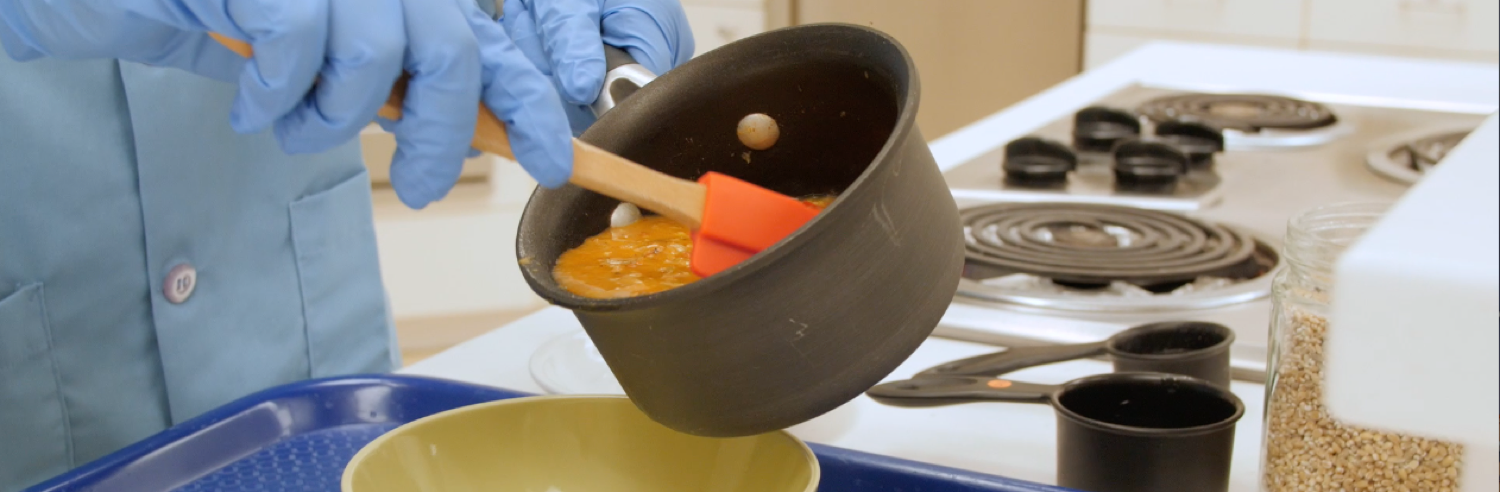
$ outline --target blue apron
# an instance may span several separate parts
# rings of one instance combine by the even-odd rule
[[[395,365],[394,334],[378,264],[368,179],[355,142],[318,156],[286,156],[268,134],[238,135],[227,126],[235,87],[179,71],[111,61],[40,61],[17,63],[0,53],[0,492],[14,491],[63,472],[255,390],[306,378],[391,370]]]

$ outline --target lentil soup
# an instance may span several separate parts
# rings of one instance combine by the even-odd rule
[[[610,228],[585,240],[582,244],[561,254],[553,271],[553,277],[561,287],[573,294],[590,298],[626,298],[662,292],[700,280],[689,268],[692,246],[690,231],[681,224],[661,216],[643,216],[631,224]],[[820,209],[826,208],[836,197],[832,195],[817,195],[801,198],[802,202]]]

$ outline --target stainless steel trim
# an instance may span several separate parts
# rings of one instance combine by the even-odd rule
[[[1325,144],[1354,133],[1354,125],[1346,122],[1340,122],[1324,128],[1305,130],[1279,130],[1265,129],[1255,133],[1247,133],[1232,129],[1224,129],[1226,151],[1311,147]]]
[[[1057,341],[1031,339],[1002,333],[940,326],[932,334],[936,337],[1007,348],[1016,347],[1047,346],[1058,345]],[[1267,376],[1265,361],[1246,357],[1232,357],[1230,362],[1232,379],[1259,384],[1265,384]],[[1106,354],[1091,359],[1107,362],[1110,360]]]
[[[626,64],[609,71],[606,75],[599,97],[590,107],[596,116],[601,116],[616,106],[617,102],[655,79],[658,76],[640,64]]]
[[[1403,132],[1387,136],[1376,140],[1369,145],[1370,149],[1366,156],[1366,164],[1371,170],[1384,177],[1406,184],[1414,184],[1421,179],[1423,173],[1391,158],[1392,154],[1400,147],[1418,139],[1452,132],[1472,132],[1478,126],[1460,125],[1442,125]]]
[[[994,302],[1019,311],[1065,315],[1069,313],[1176,313],[1217,308],[1251,302],[1269,297],[1273,277],[1281,268],[1281,242],[1251,232],[1250,237],[1276,254],[1276,265],[1261,276],[1225,286],[1183,293],[1168,293],[1137,297],[1094,295],[1083,293],[1064,293],[1005,291],[962,277],[956,295],[982,302]]]

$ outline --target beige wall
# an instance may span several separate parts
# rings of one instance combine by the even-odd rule
[[[773,14],[779,3],[792,11],[788,19],[768,14],[768,21],[783,19],[788,23],[846,22],[868,25],[891,34],[906,47],[916,61],[923,88],[919,125],[930,140],[993,113],[1079,73],[1082,63],[1084,8],[1083,0],[778,0],[767,5]]]

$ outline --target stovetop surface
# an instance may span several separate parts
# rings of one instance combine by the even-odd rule
[[[1033,193],[1021,196],[1005,188],[1002,169],[1003,146],[947,171],[944,175],[961,209],[998,201],[1100,203],[1161,209],[1242,229],[1279,251],[1288,220],[1297,213],[1321,205],[1349,201],[1394,201],[1411,185],[1374,172],[1365,160],[1375,146],[1388,145],[1392,136],[1421,134],[1426,129],[1476,128],[1485,118],[1480,115],[1323,103],[1337,116],[1340,136],[1323,144],[1281,148],[1249,148],[1232,144],[1215,158],[1214,172],[1220,182],[1207,196],[1161,197],[1154,200],[1129,196],[1112,198],[1095,183],[1094,193]],[[1101,339],[1132,324],[1169,319],[1197,319],[1223,323],[1237,331],[1234,363],[1238,377],[1254,380],[1263,378],[1270,311],[1268,291],[1252,300],[1228,306],[1204,309],[1126,313],[1061,310],[999,302],[960,295],[955,304],[967,314],[950,316],[936,331],[936,335],[1004,346],[1075,342],[1083,339]],[[1124,88],[1104,98],[1078,106],[1100,105],[1133,110],[1150,99],[1184,92],[1135,85]],[[1071,141],[1072,113],[1039,126],[1029,134],[1066,143]],[[1094,170],[1092,179],[1107,179],[1107,171]],[[1076,331],[1057,320],[1078,320]],[[1251,89],[1237,92],[1255,94]]]
[[[1223,221],[1251,229],[1255,233],[1279,240],[1284,235],[1286,220],[1301,210],[1339,201],[1394,200],[1410,186],[1370,171],[1364,160],[1374,146],[1390,135],[1419,133],[1428,128],[1477,127],[1485,116],[1400,109],[1326,104],[1336,115],[1348,133],[1326,144],[1298,148],[1256,149],[1231,148],[1217,155],[1214,171],[1220,179],[1218,199],[1213,203],[1186,209],[1174,205],[1159,208],[1184,211],[1201,218]],[[1002,149],[997,149],[945,172],[945,177],[961,207],[1003,201],[992,194],[1003,188]],[[1154,98],[1183,92],[1131,85],[1091,104],[1131,109]],[[1072,114],[1040,126],[1031,134],[1067,143],[1071,140]],[[1036,200],[1077,201],[1067,195],[1047,195]],[[1131,200],[1123,199],[1113,203],[1131,205]],[[1089,199],[1095,203],[1112,203],[1107,200]]]

